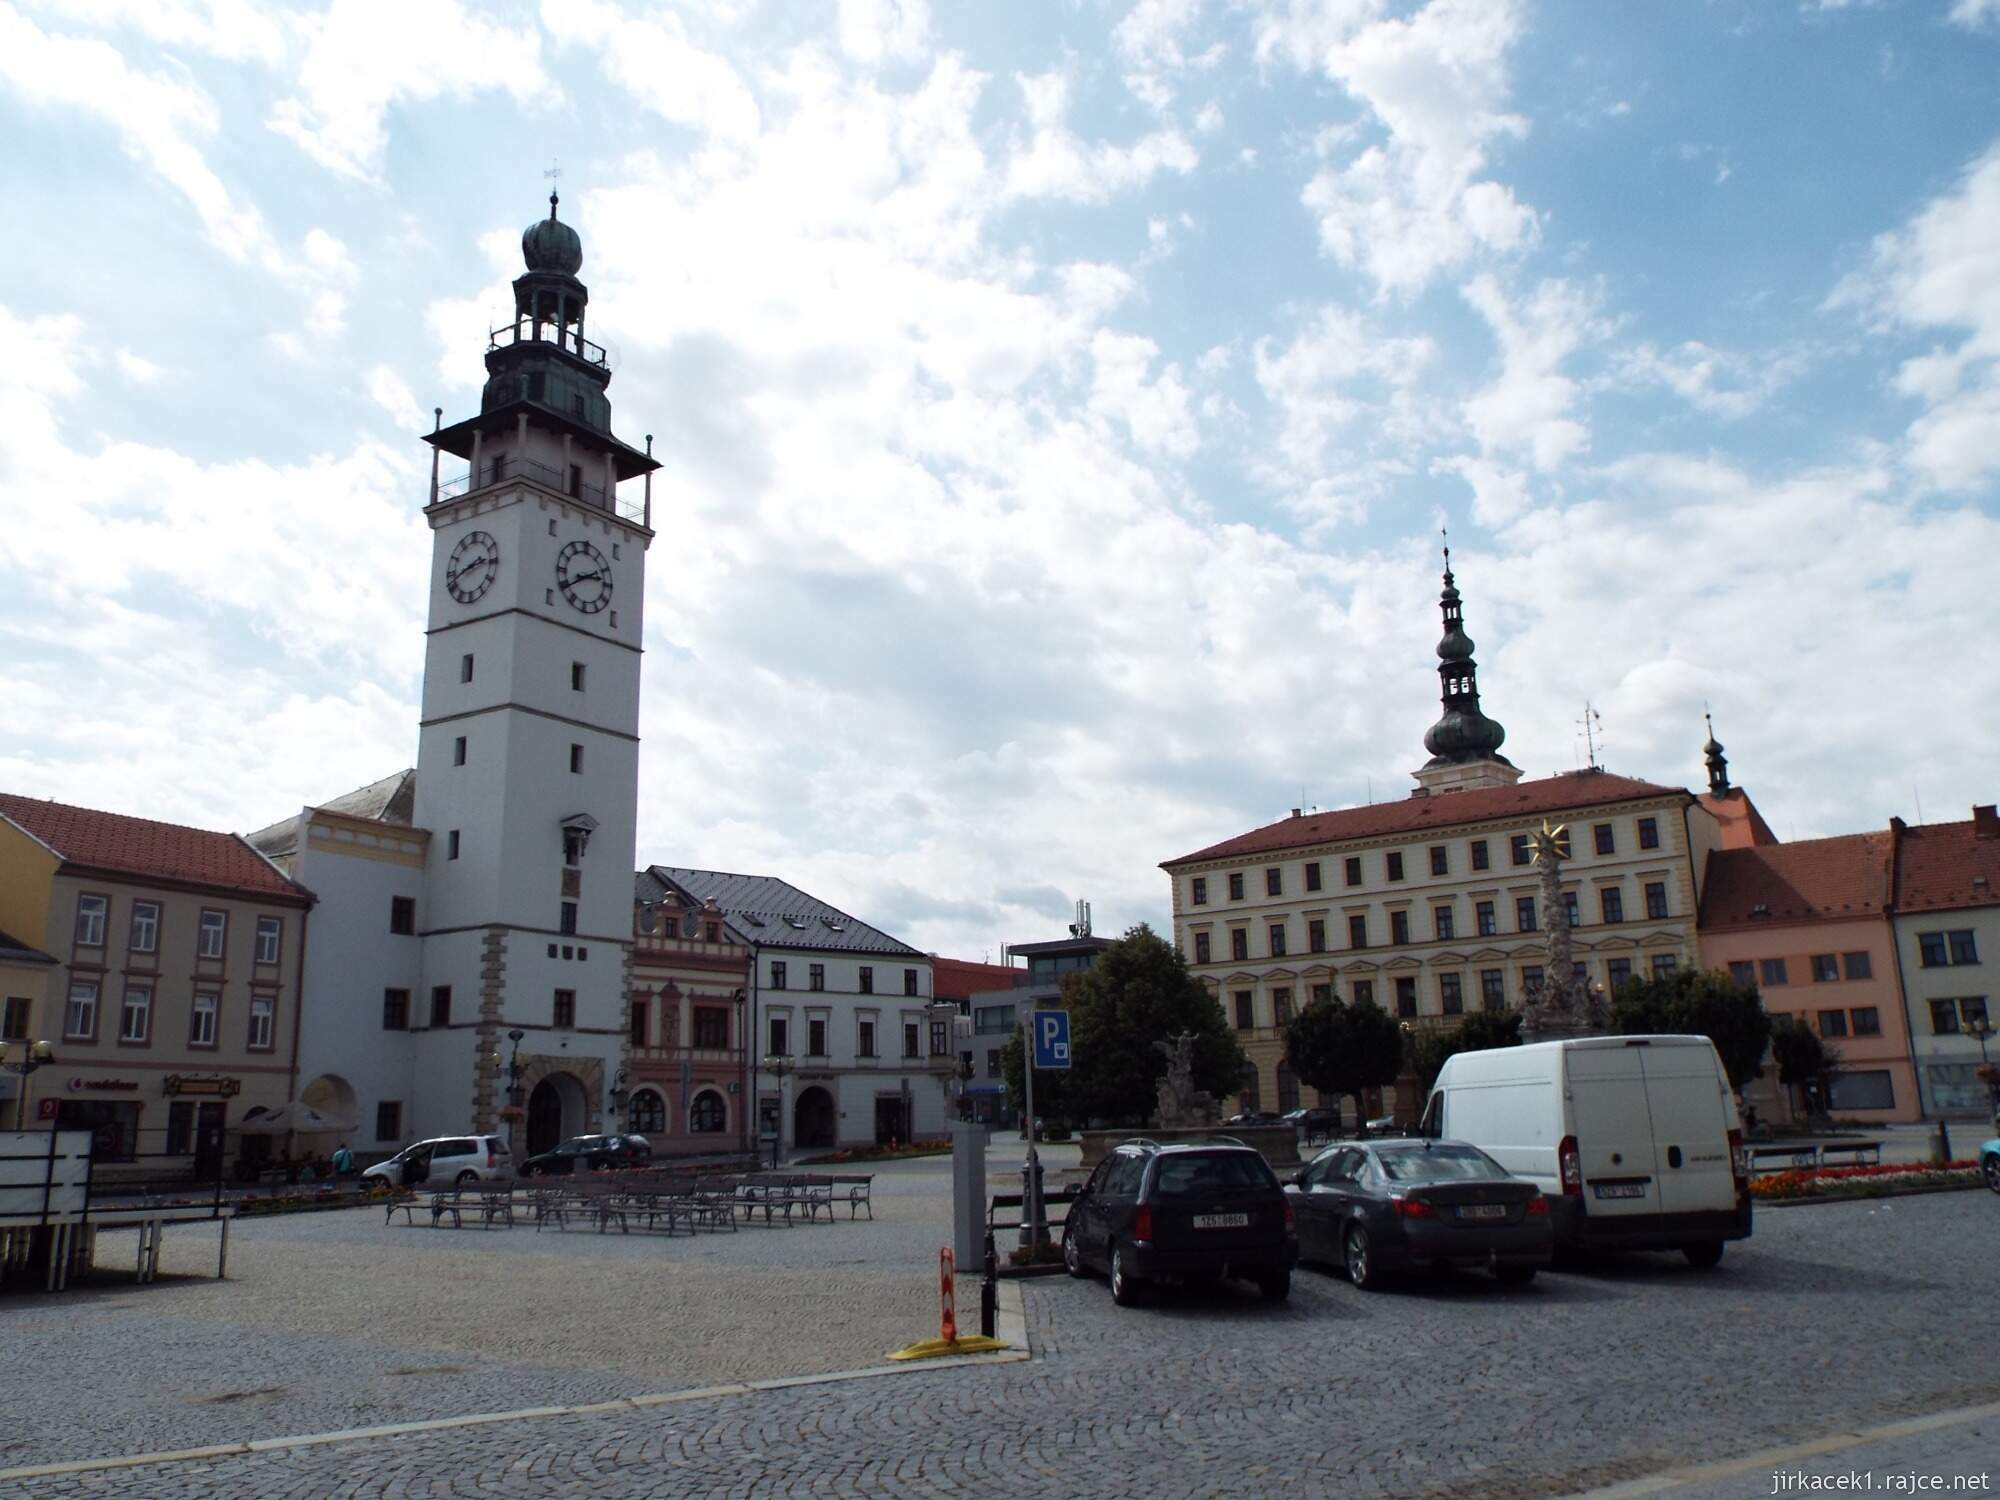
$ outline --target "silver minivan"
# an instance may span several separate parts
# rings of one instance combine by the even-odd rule
[[[363,1181],[383,1181],[393,1186],[462,1186],[475,1181],[511,1181],[515,1171],[506,1139],[493,1135],[466,1135],[432,1138],[414,1143],[390,1158],[368,1168],[361,1174]]]

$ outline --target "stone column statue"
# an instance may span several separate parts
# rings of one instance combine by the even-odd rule
[[[1545,818],[1541,828],[1529,836],[1539,874],[1547,940],[1545,976],[1540,990],[1526,997],[1522,1033],[1524,1042],[1606,1033],[1610,1019],[1600,993],[1592,991],[1586,978],[1574,974],[1568,906],[1560,887],[1565,826],[1551,826]]]
[[[1217,1123],[1219,1111],[1211,1094],[1194,1088],[1192,1071],[1195,1033],[1185,1032],[1164,1040],[1155,1040],[1152,1045],[1167,1057],[1167,1072],[1157,1085],[1159,1124],[1162,1129],[1194,1129],[1212,1126]]]

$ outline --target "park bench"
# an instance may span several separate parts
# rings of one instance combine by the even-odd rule
[[[1752,1175],[1804,1169],[1833,1164],[1836,1160],[1849,1164],[1879,1164],[1881,1142],[1866,1140],[1843,1140],[1824,1142],[1805,1141],[1754,1146],[1747,1148]]]
[[[850,1221],[855,1218],[858,1208],[866,1207],[872,1221],[872,1174],[835,1174],[831,1179],[836,1195],[850,1207]]]
[[[498,1223],[510,1228],[514,1225],[513,1183],[475,1182],[430,1192],[427,1205],[433,1228],[438,1227],[445,1216],[449,1215],[455,1228],[463,1227],[463,1216],[468,1213],[476,1214],[481,1228],[489,1228]]]

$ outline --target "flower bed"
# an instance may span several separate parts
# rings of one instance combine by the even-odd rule
[[[949,1153],[952,1148],[949,1140],[939,1141],[921,1141],[892,1146],[876,1146],[851,1148],[800,1159],[797,1164],[803,1166],[832,1165],[923,1157]]]
[[[1750,1188],[1754,1200],[1786,1201],[1822,1197],[1862,1197],[1885,1196],[1909,1190],[1978,1185],[1980,1178],[1976,1162],[1965,1160],[1938,1166],[1899,1164],[1794,1169],[1753,1179]]]

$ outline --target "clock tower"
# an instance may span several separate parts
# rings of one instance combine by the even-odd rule
[[[583,247],[550,195],[550,214],[523,233],[524,272],[514,283],[515,319],[491,334],[479,414],[427,435],[435,451],[427,519],[434,533],[414,822],[431,833],[420,924],[423,976],[410,1013],[416,1075],[411,1126],[417,1136],[495,1129],[517,1057],[526,1122],[512,1131],[518,1156],[572,1134],[605,1128],[623,1039],[635,853],[641,646],[653,459],[612,434],[606,351],[584,337],[588,290],[577,278]],[[442,455],[465,461],[468,471],[440,485]],[[620,482],[637,478],[644,496],[621,495]]]

